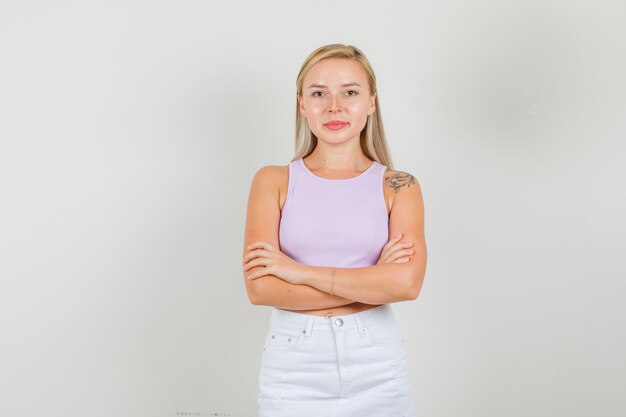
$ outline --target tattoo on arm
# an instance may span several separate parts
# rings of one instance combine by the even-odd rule
[[[415,177],[408,173],[403,172],[399,171],[385,179],[385,184],[393,189],[396,194],[399,190],[399,189],[405,186],[409,187],[412,184],[416,182]]]

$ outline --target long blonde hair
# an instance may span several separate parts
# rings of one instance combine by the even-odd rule
[[[297,96],[302,95],[303,80],[308,72],[315,64],[324,59],[336,57],[355,60],[361,65],[367,75],[370,91],[370,96],[376,92],[376,78],[373,70],[367,58],[357,47],[351,45],[337,44],[329,44],[316,49],[307,57],[302,65],[297,77],[296,84]],[[367,118],[366,124],[360,135],[360,145],[363,153],[369,158],[387,166],[392,171],[393,167],[384,131],[380,107],[377,93],[375,100],[375,112]],[[318,139],[309,128],[306,118],[301,113],[298,98],[296,96],[296,116],[295,155],[292,161],[309,155],[316,148]]]

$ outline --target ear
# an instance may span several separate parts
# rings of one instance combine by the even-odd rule
[[[305,115],[305,111],[302,97],[299,95],[297,95],[297,101],[298,99],[300,113],[304,116]]]
[[[368,115],[372,115],[375,112],[376,108],[375,104],[377,95],[377,92],[373,92],[375,93],[371,96],[370,103],[368,111]]]

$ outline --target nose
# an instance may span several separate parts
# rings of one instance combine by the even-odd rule
[[[336,112],[339,108],[339,99],[336,94],[333,94],[331,100],[330,105],[330,109],[332,112]]]

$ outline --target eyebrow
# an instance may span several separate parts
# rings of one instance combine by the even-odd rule
[[[341,85],[341,87],[354,86],[362,87],[361,86],[361,85],[355,82],[350,82],[352,83],[346,83]],[[327,88],[327,86],[320,84],[311,84],[308,88],[308,89],[313,88]]]

